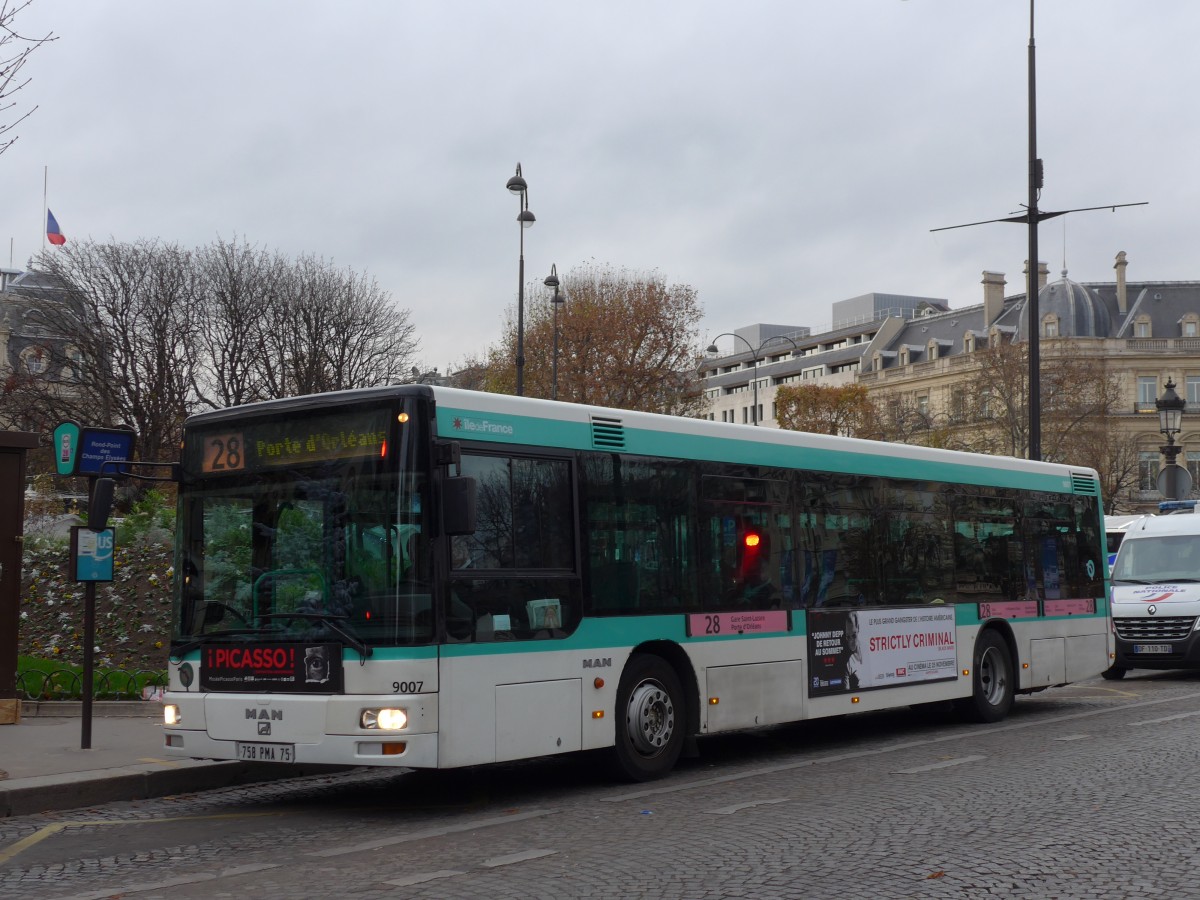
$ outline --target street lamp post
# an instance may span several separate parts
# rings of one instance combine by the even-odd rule
[[[559,326],[558,321],[559,309],[565,299],[560,290],[560,282],[556,270],[556,264],[552,264],[552,271],[544,281],[545,286],[553,288],[553,295],[552,299],[554,315],[553,320],[552,382],[552,400],[557,400],[558,362],[559,346]]]
[[[716,336],[706,350],[707,355],[711,357],[716,356],[719,352],[716,343],[716,339],[727,336],[740,340],[746,345],[751,354],[753,360],[752,387],[753,393],[752,422],[755,426],[759,425],[760,416],[758,406],[758,384],[757,371],[761,356],[761,352],[765,346],[773,341],[781,340],[789,342],[795,350],[799,349],[795,341],[783,335],[772,336],[762,341],[756,349],[745,337],[735,333],[723,333]]]
[[[518,291],[518,323],[516,369],[516,396],[523,396],[524,349],[523,345],[524,329],[523,315],[524,275],[524,257],[523,253],[524,229],[531,227],[536,220],[532,212],[528,208],[528,192],[527,183],[522,175],[521,166],[518,161],[515,174],[506,182],[508,190],[519,197],[519,213],[517,220],[520,225],[520,245]]]
[[[1169,376],[1162,395],[1155,401],[1160,423],[1160,432],[1167,438],[1167,443],[1159,448],[1165,458],[1166,462],[1160,477],[1159,489],[1167,500],[1180,500],[1182,494],[1190,493],[1190,473],[1178,466],[1176,460],[1183,447],[1176,444],[1174,438],[1181,430],[1182,415],[1187,402],[1174,391],[1175,385]]]

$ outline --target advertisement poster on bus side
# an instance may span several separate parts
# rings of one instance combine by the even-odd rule
[[[953,607],[899,609],[809,610],[808,615],[808,645],[810,670],[809,693],[811,697],[956,678],[957,672],[955,620]]]
[[[260,644],[207,644],[201,648],[200,684],[201,690],[222,691],[242,691],[340,693],[343,688],[343,673],[340,644],[287,643]]]

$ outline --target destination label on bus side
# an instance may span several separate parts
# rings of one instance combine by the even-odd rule
[[[199,673],[200,689],[212,691],[239,691],[341,693],[343,689],[343,671],[340,645],[330,643],[273,642],[254,644],[213,643],[202,646]]]
[[[1070,615],[1090,615],[1096,613],[1096,602],[1094,598],[1064,598],[1060,599],[1047,599],[1043,601],[1045,615],[1049,616]]]
[[[755,610],[701,614],[694,614],[687,616],[687,635],[690,637],[780,633],[789,632],[789,615],[787,610]]]
[[[1005,618],[1029,618],[1038,616],[1038,600],[1019,600],[1015,601],[987,602],[978,604],[980,618],[985,619],[994,617]]]

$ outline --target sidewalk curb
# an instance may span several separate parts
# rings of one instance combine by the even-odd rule
[[[74,809],[107,803],[142,800],[270,781],[343,772],[355,767],[311,764],[279,764],[230,761],[218,762],[189,760],[161,764],[146,764],[94,771],[0,781],[0,818]]]
[[[162,717],[162,701],[135,701],[92,701],[92,717]],[[39,701],[21,700],[20,715],[22,719],[42,717],[82,717],[83,701]]]

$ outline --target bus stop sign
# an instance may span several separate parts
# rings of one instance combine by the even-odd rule
[[[65,476],[74,475],[79,442],[80,427],[76,422],[66,421],[57,426],[53,433],[53,443],[57,474]]]

